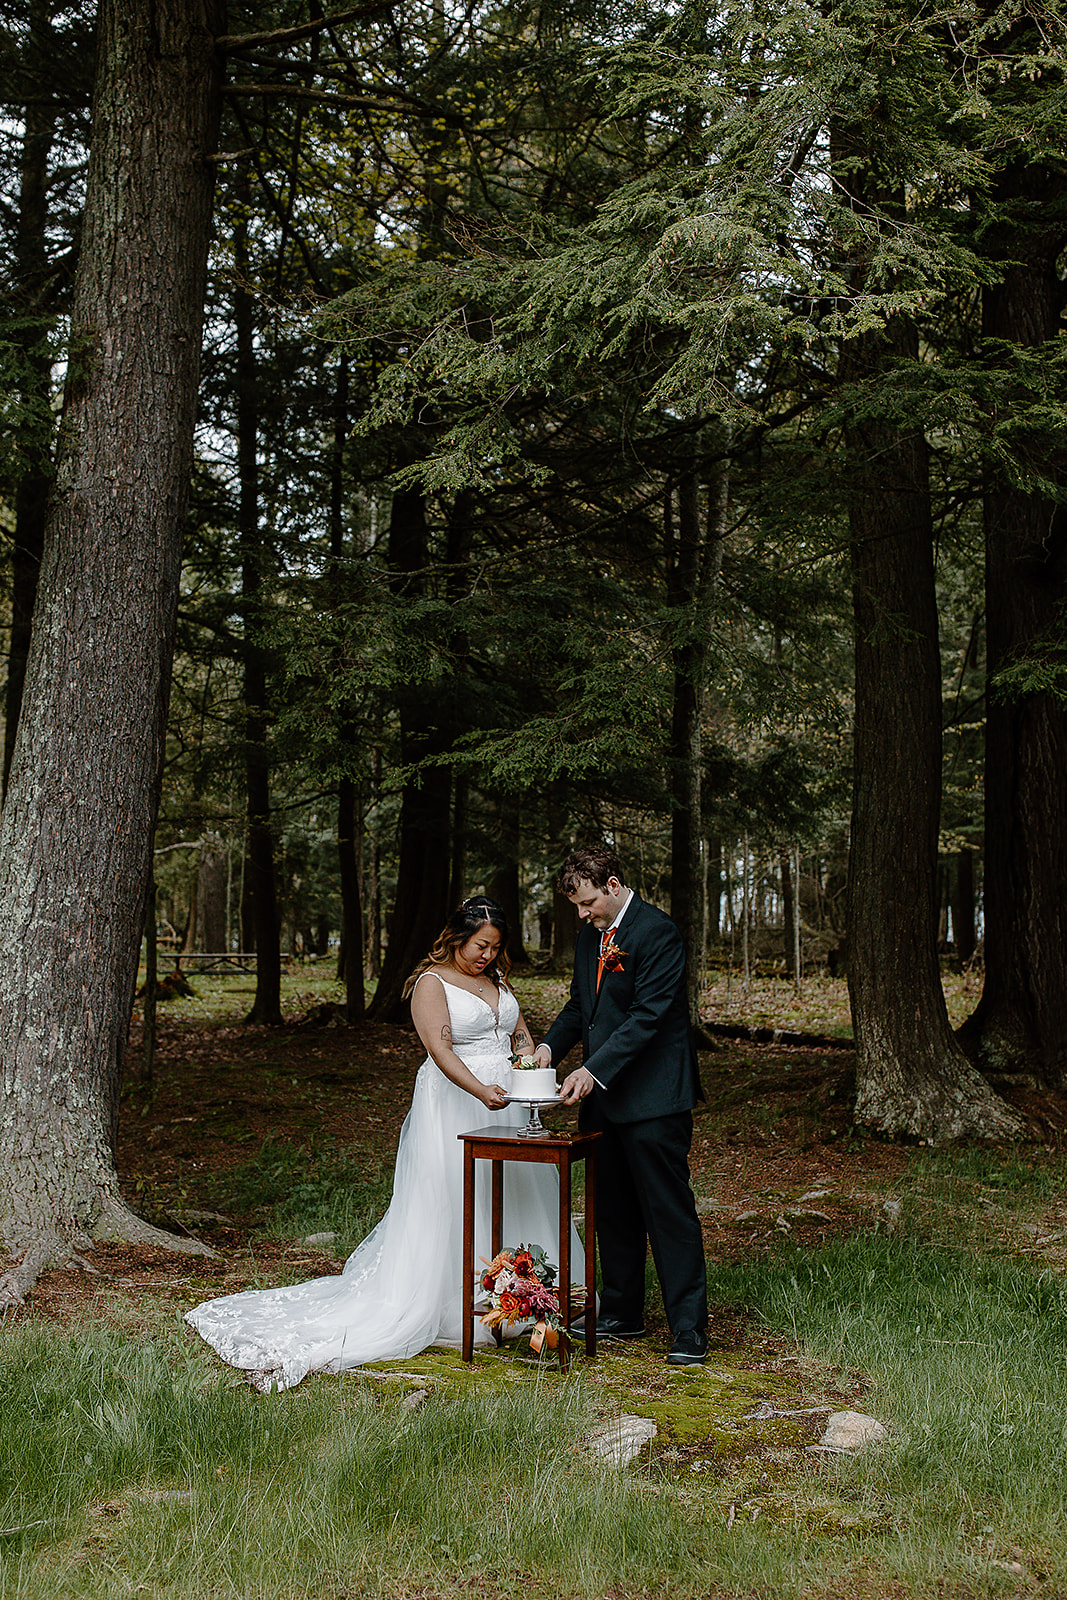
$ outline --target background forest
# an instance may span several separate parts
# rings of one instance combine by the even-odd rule
[[[483,887],[510,911],[513,959],[568,966],[575,924],[551,877],[573,842],[611,838],[639,891],[668,907],[689,939],[694,1002],[707,962],[847,965],[858,1056],[857,1119],[922,1138],[1006,1132],[1018,1124],[995,1090],[1012,1080],[1060,1083],[1067,1061],[1064,416],[1064,17],[1058,4],[694,3],[365,4],[324,16],[318,0],[229,9],[213,31],[220,102],[195,430],[152,880],[130,906],[169,951],[256,952],[255,1022],[279,1022],[282,954],[337,961],[351,1017],[397,1018],[402,982],[461,895]],[[116,311],[111,265],[137,273],[136,255],[84,215],[89,153],[121,177],[137,159],[90,103],[130,87],[128,40],[86,5],[2,5],[4,313],[1,489],[7,643],[4,782],[12,769],[48,520],[71,486],[55,464],[88,342]],[[945,1013],[938,960],[985,961],[984,996],[957,1038]],[[147,374],[118,381],[142,418],[178,412],[153,379],[154,326],[140,324]],[[41,739],[78,716],[58,701],[34,720]],[[212,9],[170,0],[160,11],[210,29]],[[109,587],[75,560],[90,601]]]

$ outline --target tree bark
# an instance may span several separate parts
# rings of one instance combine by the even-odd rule
[[[341,911],[338,975],[345,988],[345,1016],[350,1021],[357,1021],[365,1015],[363,914],[360,880],[360,834],[362,819],[355,780],[345,775],[338,784],[337,842]],[[335,595],[343,593],[345,563],[344,456],[348,433],[349,378],[347,354],[339,353],[333,405],[333,434],[330,477],[330,584]],[[355,717],[342,711],[337,734],[344,750],[356,746]]]
[[[998,690],[995,680],[1001,670],[1056,650],[1067,602],[1067,512],[1062,504],[1026,491],[991,464],[986,469],[983,499],[986,559],[987,694],[985,776],[984,958],[985,978],[981,1001],[960,1033],[986,1070],[1059,1084],[1067,1077],[1067,708],[1065,691]],[[996,200],[1010,210],[1007,226],[988,231],[993,249],[1003,263],[1000,281],[983,292],[984,337],[1029,350],[1058,340],[1065,293],[1056,265],[1067,236],[1061,213],[1067,185],[1060,174],[1019,163],[1006,172]],[[1055,447],[1040,436],[1017,437],[1017,449],[1054,471]],[[1009,375],[997,409],[1010,414],[1014,400]]]
[[[451,910],[458,907],[467,896],[466,876],[467,872],[468,818],[470,783],[468,776],[460,770],[454,774],[451,836],[452,850],[450,869],[448,902]]]
[[[338,787],[338,814],[337,835],[342,911],[340,975],[345,987],[345,1015],[350,1022],[360,1020],[365,1014],[363,926],[356,843],[359,818],[355,785],[350,778],[342,778]]]
[[[238,280],[233,303],[237,346],[237,437],[239,496],[238,508],[243,626],[247,851],[244,889],[256,961],[256,992],[245,1022],[273,1026],[281,1025],[281,951],[271,815],[267,652],[259,637],[263,583],[264,550],[259,525],[259,476],[258,453],[259,411],[252,297],[246,287],[249,276],[246,204],[241,207],[235,230],[235,258]],[[247,202],[247,175],[241,181]]]
[[[364,894],[367,916],[367,976],[375,981],[380,977],[382,953],[381,841],[378,808],[381,796],[382,776],[382,757],[379,726],[371,752],[371,792],[370,796],[372,819],[368,842],[369,848]]]
[[[955,893],[953,905],[954,940],[957,958],[962,966],[967,966],[974,958],[977,943],[976,932],[976,909],[974,871],[974,851],[965,848],[957,851],[956,866]]]
[[[48,104],[29,104],[25,111],[18,218],[16,223],[14,300],[20,320],[10,337],[21,350],[24,373],[21,402],[26,419],[18,431],[21,471],[15,496],[15,523],[12,553],[11,624],[5,697],[5,726],[2,785],[6,795],[21,705],[52,476],[51,357],[44,325],[34,318],[48,266],[48,163],[55,132],[55,112]],[[34,0],[29,13],[30,33],[41,56],[46,53],[51,32],[50,8],[40,0]]]
[[[570,973],[573,967],[578,927],[578,919],[576,909],[569,899],[558,892],[555,885],[555,874],[574,846],[574,841],[569,832],[568,813],[568,791],[564,781],[556,781],[548,784],[545,794],[547,816],[549,860],[554,863],[552,870],[551,909],[552,928],[550,946],[552,967],[557,972]]]
[[[496,816],[490,830],[498,855],[498,864],[490,879],[487,892],[504,910],[509,930],[507,953],[512,965],[527,964],[529,959],[523,937],[519,863],[521,844],[521,802],[518,796],[500,793],[497,798]]]
[[[798,966],[796,943],[796,914],[792,866],[789,852],[782,848],[779,853],[779,865],[781,881],[783,912],[783,952],[786,975],[795,983],[799,983],[801,975]]]
[[[220,92],[213,38],[223,31],[224,8],[210,0],[103,0],[92,150],[71,332],[70,395],[61,436],[53,507],[47,530],[22,709],[0,839],[0,1051],[4,1064],[5,1115],[0,1124],[0,1237],[22,1259],[0,1282],[0,1296],[16,1301],[43,1268],[100,1237],[136,1237],[206,1254],[206,1247],[153,1230],[128,1211],[119,1192],[112,1147],[159,795],[181,558],[181,532],[190,475],[211,199],[209,152],[216,142]]]
[[[688,475],[679,486],[677,541],[670,538],[670,519],[665,517],[668,557],[668,603],[677,611],[687,613],[682,635],[674,647],[674,685],[670,747],[671,801],[671,916],[681,930],[687,949],[687,981],[690,1021],[699,1030],[699,997],[705,920],[700,852],[702,837],[702,728],[711,610],[721,568],[728,502],[728,474],[724,450],[719,473],[710,494],[707,516],[701,519],[696,475]]]
[[[707,882],[706,900],[707,914],[707,937],[711,943],[717,944],[720,938],[722,929],[723,867],[722,839],[718,835],[706,840]]]
[[[406,1011],[401,992],[407,976],[428,951],[448,916],[451,775],[448,768],[430,765],[404,784],[401,803],[397,884],[381,975],[370,1011],[375,1018],[386,1021],[400,1021]],[[409,574],[407,593],[417,593],[422,586],[428,548],[428,532],[423,501],[419,491],[401,490],[394,496],[390,529],[390,562],[400,581]],[[400,764],[410,768],[441,751],[443,736],[434,692],[429,686],[416,686],[400,693]]]
[[[226,930],[226,859],[221,839],[215,834],[205,839],[201,850],[197,886],[196,947],[203,951],[218,952],[225,950]]]
[[[1015,1117],[965,1058],[949,1026],[937,957],[937,852],[941,779],[941,678],[926,444],[921,434],[869,416],[846,431],[850,463],[850,527],[855,639],[854,781],[847,920],[848,980],[857,1052],[856,1120],[883,1131],[938,1143],[968,1135],[1000,1138],[1019,1131]],[[840,369],[842,380],[873,389],[880,373],[897,360],[915,360],[917,342],[912,327],[895,318],[885,334],[863,333],[844,346]]]
[[[157,1033],[158,965],[157,891],[153,873],[150,877],[146,898],[145,931],[146,957],[146,971],[142,1017],[142,1063],[141,1082],[148,1088],[153,1087]]]

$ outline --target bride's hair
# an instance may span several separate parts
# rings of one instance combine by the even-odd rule
[[[485,970],[498,988],[506,979],[511,965],[507,955],[508,925],[502,906],[484,895],[476,895],[467,899],[451,916],[428,954],[411,973],[403,988],[403,999],[410,995],[419,977],[425,972],[437,966],[451,964],[457,951],[487,923],[499,931],[501,938],[500,950],[493,964]]]

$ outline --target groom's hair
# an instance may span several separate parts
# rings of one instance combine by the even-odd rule
[[[556,887],[564,897],[576,893],[581,882],[587,881],[595,888],[602,889],[606,887],[609,879],[614,877],[621,883],[623,879],[621,864],[615,852],[605,845],[592,845],[577,849],[568,856],[557,877]]]

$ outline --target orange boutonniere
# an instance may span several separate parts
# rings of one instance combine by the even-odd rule
[[[627,953],[619,948],[612,939],[601,951],[601,962],[603,971],[620,973],[624,971],[622,959]]]

